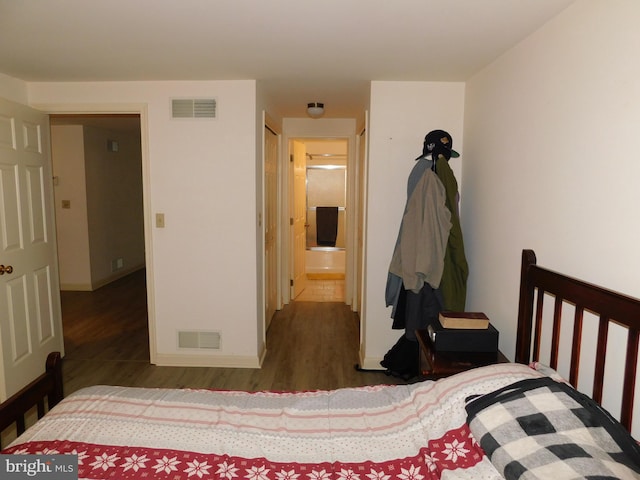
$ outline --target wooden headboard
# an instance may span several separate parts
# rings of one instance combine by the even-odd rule
[[[521,363],[540,360],[541,336],[545,298],[552,297],[553,311],[552,339],[549,366],[557,370],[563,305],[569,304],[574,306],[574,318],[565,321],[573,321],[569,373],[569,381],[572,385],[577,386],[581,357],[580,353],[584,313],[589,312],[599,317],[595,356],[588,355],[595,363],[592,397],[598,404],[602,402],[603,385],[608,334],[610,324],[614,323],[625,328],[627,332],[623,387],[621,398],[620,422],[630,431],[632,421],[640,328],[640,300],[573,278],[560,274],[537,265],[535,253],[531,250],[523,250],[522,254],[521,277],[515,361]]]

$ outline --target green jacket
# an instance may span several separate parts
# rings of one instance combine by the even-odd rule
[[[463,238],[458,211],[458,185],[454,174],[444,156],[439,156],[436,165],[436,172],[446,190],[446,205],[451,213],[451,222],[452,226],[450,231],[444,259],[444,269],[440,287],[444,300],[444,310],[464,311],[466,300],[466,287],[468,275],[468,266],[465,255]]]

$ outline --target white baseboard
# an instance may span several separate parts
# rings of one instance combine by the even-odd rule
[[[121,270],[109,276],[92,283],[83,283],[79,284],[67,283],[60,283],[60,291],[93,291],[122,278],[146,267],[143,264],[126,269]]]
[[[206,355],[188,354],[156,354],[154,364],[158,366],[189,367],[210,367],[233,368],[260,368],[261,364],[259,357],[249,356]]]
[[[385,369],[379,364],[384,358],[376,357],[367,357],[363,359],[361,357],[360,368],[367,370],[377,370],[384,371]]]
[[[144,268],[145,268],[145,263],[140,265],[134,266],[127,269],[123,269],[113,273],[110,275],[93,283],[93,289],[96,290],[101,287],[120,279],[128,275]]]

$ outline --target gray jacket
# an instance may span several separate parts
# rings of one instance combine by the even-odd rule
[[[432,161],[420,158],[410,174],[408,182],[408,196],[398,236],[390,265],[385,295],[386,306],[393,305],[392,317],[394,316],[401,287],[404,283],[405,289],[418,293],[425,283],[437,289],[441,280],[444,267],[444,259],[450,230],[452,225],[450,212],[446,205],[446,193],[443,184],[431,169]]]

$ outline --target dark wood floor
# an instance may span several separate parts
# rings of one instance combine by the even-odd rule
[[[65,395],[88,385],[107,384],[130,386],[183,388],[210,388],[252,391],[261,390],[303,390],[328,389],[400,382],[382,372],[362,372],[355,369],[358,359],[358,317],[342,302],[293,302],[274,315],[267,336],[267,353],[262,369],[179,367],[160,367],[149,364],[149,351],[145,283],[145,271],[141,270],[93,292],[62,292],[63,325],[65,338],[65,356],[64,361]]]

